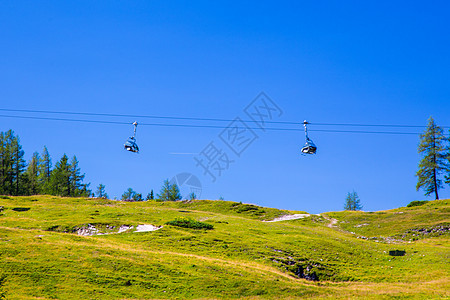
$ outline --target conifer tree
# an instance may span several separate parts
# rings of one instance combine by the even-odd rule
[[[40,193],[38,177],[39,177],[39,160],[40,162],[39,154],[38,152],[34,152],[30,161],[26,172],[28,179],[29,186],[28,188],[29,192],[31,195],[35,195]]]
[[[165,181],[164,179],[163,185],[159,194],[157,194],[159,200],[162,201],[170,201],[170,190],[171,186],[169,181],[167,178]]]
[[[8,180],[8,175],[9,155],[8,148],[6,140],[6,135],[4,132],[0,132],[0,194],[8,194],[7,184]]]
[[[132,200],[135,201],[142,201],[144,200],[141,193],[134,193],[133,197],[132,195]]]
[[[69,170],[70,174],[69,196],[87,196],[89,195],[84,195],[83,190],[83,186],[82,181],[84,180],[85,174],[81,174],[81,170],[78,166],[79,163],[75,155],[74,155],[71,161]]]
[[[419,163],[419,169],[416,174],[418,181],[416,187],[417,190],[423,188],[425,192],[425,195],[435,194],[435,199],[438,200],[439,196],[438,192],[442,187],[441,173],[449,171],[448,155],[445,145],[447,141],[443,133],[443,129],[435,124],[434,119],[430,116],[427,127],[424,133],[420,135],[420,143],[417,151],[423,156]]]
[[[153,188],[148,195],[147,194],[146,200],[154,200],[154,195]]]
[[[354,211],[361,210],[362,208],[358,194],[354,191],[351,193],[349,192],[346,198],[346,200],[344,208],[346,210],[350,210]]]
[[[23,159],[24,153],[20,144],[20,140],[18,136],[14,136],[14,132],[11,130],[11,141],[12,163],[12,175],[14,184],[13,195],[20,195],[23,188],[23,185],[21,181],[22,175],[26,168],[26,162],[24,158]]]
[[[170,201],[175,201],[183,199],[179,189],[177,184],[175,183],[170,186]]]
[[[41,156],[41,157],[39,161],[38,173],[39,173],[38,179],[39,181],[40,193],[47,194],[51,194],[50,181],[52,169],[52,163],[50,155],[46,146],[45,145]]]
[[[161,189],[160,194],[157,195],[160,201],[174,201],[181,200],[182,198],[180,191],[177,184],[170,184],[169,180],[167,179],[163,181],[163,185]]]
[[[108,196],[105,189],[105,185],[104,185],[100,183],[98,187],[97,188],[96,195],[99,199],[100,198],[108,199]]]
[[[26,163],[23,157],[24,153],[20,144],[19,137],[15,135],[11,129],[6,132],[7,133],[1,132],[0,137],[0,194],[17,195],[21,194],[24,189],[25,184],[24,177],[24,171],[26,167]]]
[[[123,193],[121,199],[124,200],[131,200],[135,197],[136,193],[132,188],[128,188],[126,192],[124,192],[124,195]]]
[[[62,158],[55,164],[55,169],[51,172],[50,183],[50,188],[51,194],[61,196],[70,196],[71,182],[71,178],[70,166],[68,162],[68,158],[65,153]]]

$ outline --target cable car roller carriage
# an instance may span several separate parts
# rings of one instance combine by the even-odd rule
[[[134,134],[133,136],[128,138],[128,139],[124,145],[124,149],[131,152],[135,153],[139,153],[139,148],[136,143],[136,137],[135,139],[136,133],[136,131],[138,123],[135,120],[135,122],[131,124],[134,125]]]
[[[304,119],[303,126],[304,124],[306,142],[304,146],[302,147],[301,152],[304,154],[315,154],[317,149],[316,145],[313,142],[308,136],[307,129],[307,124],[310,124],[305,120]]]

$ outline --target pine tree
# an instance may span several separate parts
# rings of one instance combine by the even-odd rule
[[[358,194],[354,191],[351,193],[349,192],[346,198],[346,200],[344,208],[346,210],[350,210],[354,211],[363,209],[362,208],[362,204],[361,206],[360,201]]]
[[[189,200],[193,200],[197,199],[197,197],[195,193],[193,192],[192,191],[189,195]]]
[[[50,181],[52,169],[52,163],[50,155],[46,146],[45,145],[41,156],[41,157],[39,161],[39,165],[38,169],[39,177],[38,175],[40,193],[47,194],[51,194]]]
[[[180,191],[177,185],[178,184],[170,184],[169,180],[167,179],[163,181],[163,185],[161,189],[160,194],[157,195],[159,200],[162,201],[174,201],[181,200],[182,198]]]
[[[20,140],[18,136],[14,136],[14,134],[11,130],[11,145],[13,157],[12,158],[12,168],[14,185],[13,194],[16,195],[20,195],[23,187],[21,180],[23,174],[26,168],[26,162],[24,158],[23,159],[24,153],[20,144]]]
[[[75,155],[74,155],[71,161],[70,166],[70,183],[69,196],[88,196],[90,195],[85,195],[83,191],[83,186],[84,186],[82,182],[84,180],[85,174],[81,174],[81,170],[78,166],[79,163]]]
[[[62,158],[55,164],[55,169],[51,172],[50,183],[49,181],[50,186],[49,189],[52,195],[65,196],[70,196],[71,182],[71,175],[70,166],[68,162],[68,158],[65,153]]]
[[[141,193],[134,193],[134,194],[132,198],[133,201],[142,201],[144,200]]]
[[[153,200],[154,199],[154,195],[153,188],[148,195],[147,193],[146,201],[147,200]]]
[[[0,132],[0,194],[9,194],[7,189],[8,175],[9,155],[8,148],[6,140],[6,135],[4,132]]]
[[[1,131],[0,138],[0,193],[11,195],[19,195],[23,193],[25,189],[24,172],[26,167],[26,163],[23,157],[24,153],[20,144],[19,137],[14,135],[13,130],[9,130],[5,133]]]
[[[124,195],[123,193],[121,199],[124,200],[128,200],[128,201],[132,200],[135,196],[136,192],[131,188],[128,188],[126,192],[124,192]]]
[[[105,189],[105,185],[104,185],[100,183],[98,187],[97,188],[96,195],[99,199],[100,198],[108,199],[108,196]]]
[[[424,133],[420,135],[420,143],[417,151],[423,156],[419,164],[419,169],[416,174],[418,181],[416,187],[417,191],[422,187],[425,191],[425,195],[435,194],[435,199],[438,200],[439,196],[438,192],[442,187],[442,180],[440,179],[440,175],[449,169],[448,156],[445,145],[446,139],[443,133],[443,129],[435,124],[434,119],[430,116],[427,127]]]
[[[157,194],[159,200],[162,201],[169,201],[171,200],[170,193],[171,187],[170,183],[168,179],[166,179],[165,181],[164,179],[163,185],[159,194]]]
[[[38,152],[34,152],[30,161],[26,172],[27,174],[29,185],[28,190],[31,195],[35,195],[40,193],[38,177],[39,177],[39,160],[40,162],[39,154]]]
[[[170,186],[170,201],[175,201],[183,199],[179,189],[177,184],[175,183]]]

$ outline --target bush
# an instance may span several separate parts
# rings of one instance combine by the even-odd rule
[[[210,224],[198,221],[188,218],[176,218],[176,219],[172,221],[166,222],[166,225],[170,225],[179,227],[197,229],[206,229],[210,230],[214,228],[214,226]]]
[[[240,203],[233,203],[231,206],[231,208],[235,210],[238,213],[248,213],[254,215],[260,215],[265,213],[265,211],[259,207],[251,204],[242,204],[242,202],[238,202]]]
[[[425,200],[426,201],[413,201],[408,204],[407,207],[412,207],[424,205],[425,204],[429,202]]]

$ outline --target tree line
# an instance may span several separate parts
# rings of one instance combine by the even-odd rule
[[[164,180],[164,181],[159,194],[156,195],[156,199],[154,194],[153,189],[146,196],[145,200],[170,201],[177,201],[183,199],[178,186],[176,183],[171,184],[168,179]],[[121,200],[128,201],[144,201],[142,194],[135,192],[132,188],[128,188],[122,195]],[[188,195],[189,200],[193,200],[197,198],[195,194],[192,193]],[[96,193],[99,194],[99,188]]]
[[[59,159],[53,168],[51,156],[46,146],[44,146],[42,153],[34,152],[29,162],[24,159],[24,152],[20,143],[20,139],[11,129],[6,132],[0,132],[0,195],[22,196],[43,194],[70,197],[90,197],[109,198],[104,184],[100,183],[94,193],[88,188],[91,183],[83,183],[85,175],[81,173],[78,160],[74,154],[70,161],[66,153]],[[179,188],[176,184],[172,184],[166,179],[163,183],[160,193],[155,195],[152,189],[147,195],[145,200],[176,201],[182,199]],[[135,192],[132,188],[128,188],[122,195],[121,200],[128,201],[144,201],[142,194]],[[196,198],[195,193],[188,196],[192,199]]]
[[[51,157],[45,145],[41,154],[34,152],[28,165],[24,158],[24,152],[20,143],[20,139],[11,129],[6,132],[0,132],[0,194],[17,196],[22,195],[28,195],[47,194],[51,195],[75,197],[84,196],[90,196],[92,192],[88,189],[89,184],[83,183],[85,175],[81,173],[78,161],[75,154],[70,161],[66,153],[58,160],[53,169]]]

